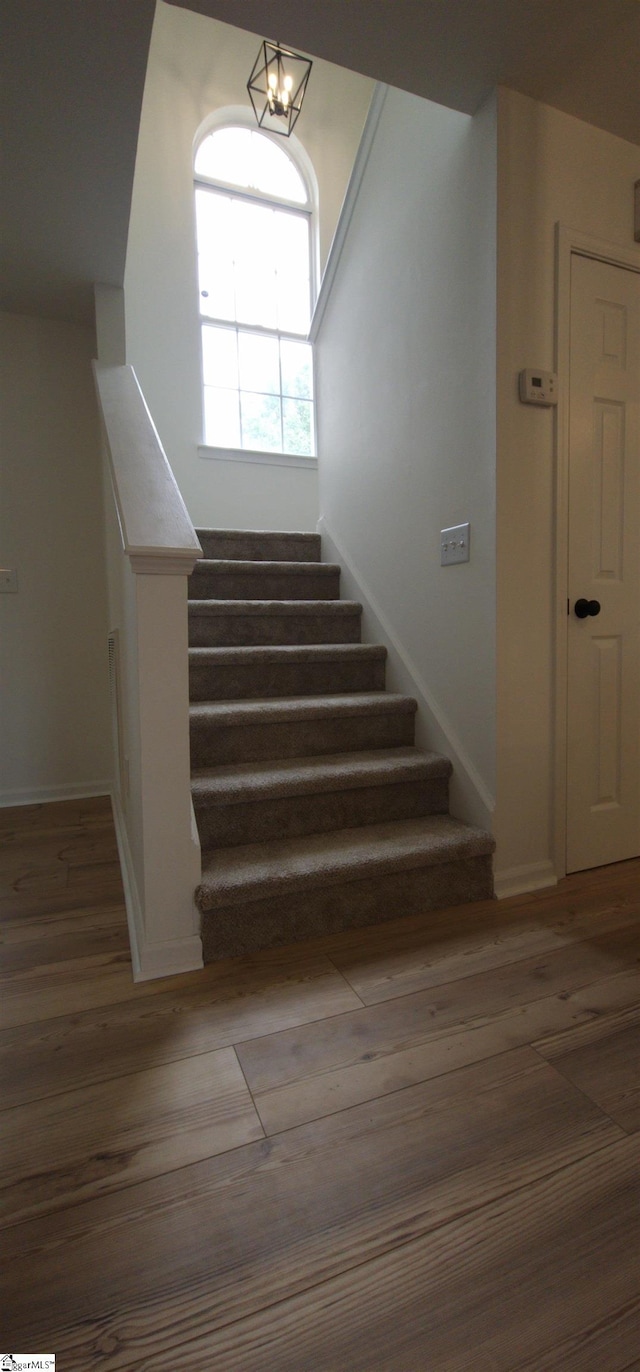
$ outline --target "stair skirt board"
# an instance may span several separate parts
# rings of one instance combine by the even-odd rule
[[[492,896],[491,836],[447,816],[450,761],[414,747],[415,700],[384,690],[385,648],[361,643],[361,604],[339,600],[339,566],[321,563],[318,534],[198,529],[203,555],[189,581],[189,654],[192,793],[202,852],[202,881],[197,891],[205,961],[240,956],[268,947]]]

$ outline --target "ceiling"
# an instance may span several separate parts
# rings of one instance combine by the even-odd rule
[[[3,0],[0,18],[3,147],[2,161],[0,306],[7,310],[92,321],[92,282],[122,283],[138,127],[155,0]],[[170,0],[176,4],[242,27],[467,113],[473,113],[496,84],[508,85],[640,145],[640,0],[347,0],[216,0]]]

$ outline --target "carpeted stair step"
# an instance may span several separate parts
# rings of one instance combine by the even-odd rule
[[[198,599],[189,601],[189,642],[193,646],[332,643],[360,643],[362,606],[358,602],[333,600],[300,601],[274,600],[232,600]]]
[[[411,698],[383,691],[374,692],[242,701],[216,701],[190,705],[191,763],[192,770],[230,763],[276,758],[286,758],[412,745],[416,702]]]
[[[490,835],[443,815],[415,819],[228,849],[215,853],[203,853],[202,881],[196,892],[196,901],[202,913],[202,932],[205,960],[244,955],[257,949],[321,935],[356,926],[383,922],[395,917],[491,896],[492,892],[491,854],[495,845]]]
[[[321,535],[299,532],[275,532],[220,529],[197,529],[196,533],[206,559],[302,562],[319,562],[321,555]]]
[[[232,599],[333,600],[339,597],[340,566],[332,564],[278,561],[244,561],[199,559],[189,579],[189,598]]]
[[[384,690],[386,650],[383,646],[348,644],[349,645],[259,646],[193,648],[189,649],[189,679],[190,699],[194,701],[312,695]]]
[[[448,811],[448,783],[452,768],[447,758],[408,747],[277,761],[273,760],[214,768],[192,775],[192,794],[202,849],[239,845],[405,819]]]

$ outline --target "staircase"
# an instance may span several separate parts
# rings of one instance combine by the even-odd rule
[[[360,643],[360,604],[339,599],[340,568],[320,562],[320,537],[313,534],[197,530],[204,555],[190,578],[189,639],[192,792],[202,851],[202,881],[197,890],[205,961],[247,954],[258,949],[492,895],[492,837],[448,816],[449,760],[414,748],[415,700],[385,691],[385,648]]]

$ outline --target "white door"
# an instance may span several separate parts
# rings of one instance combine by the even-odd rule
[[[571,272],[571,330],[569,476],[569,542],[567,872],[638,856],[640,849],[640,274],[573,254]]]

